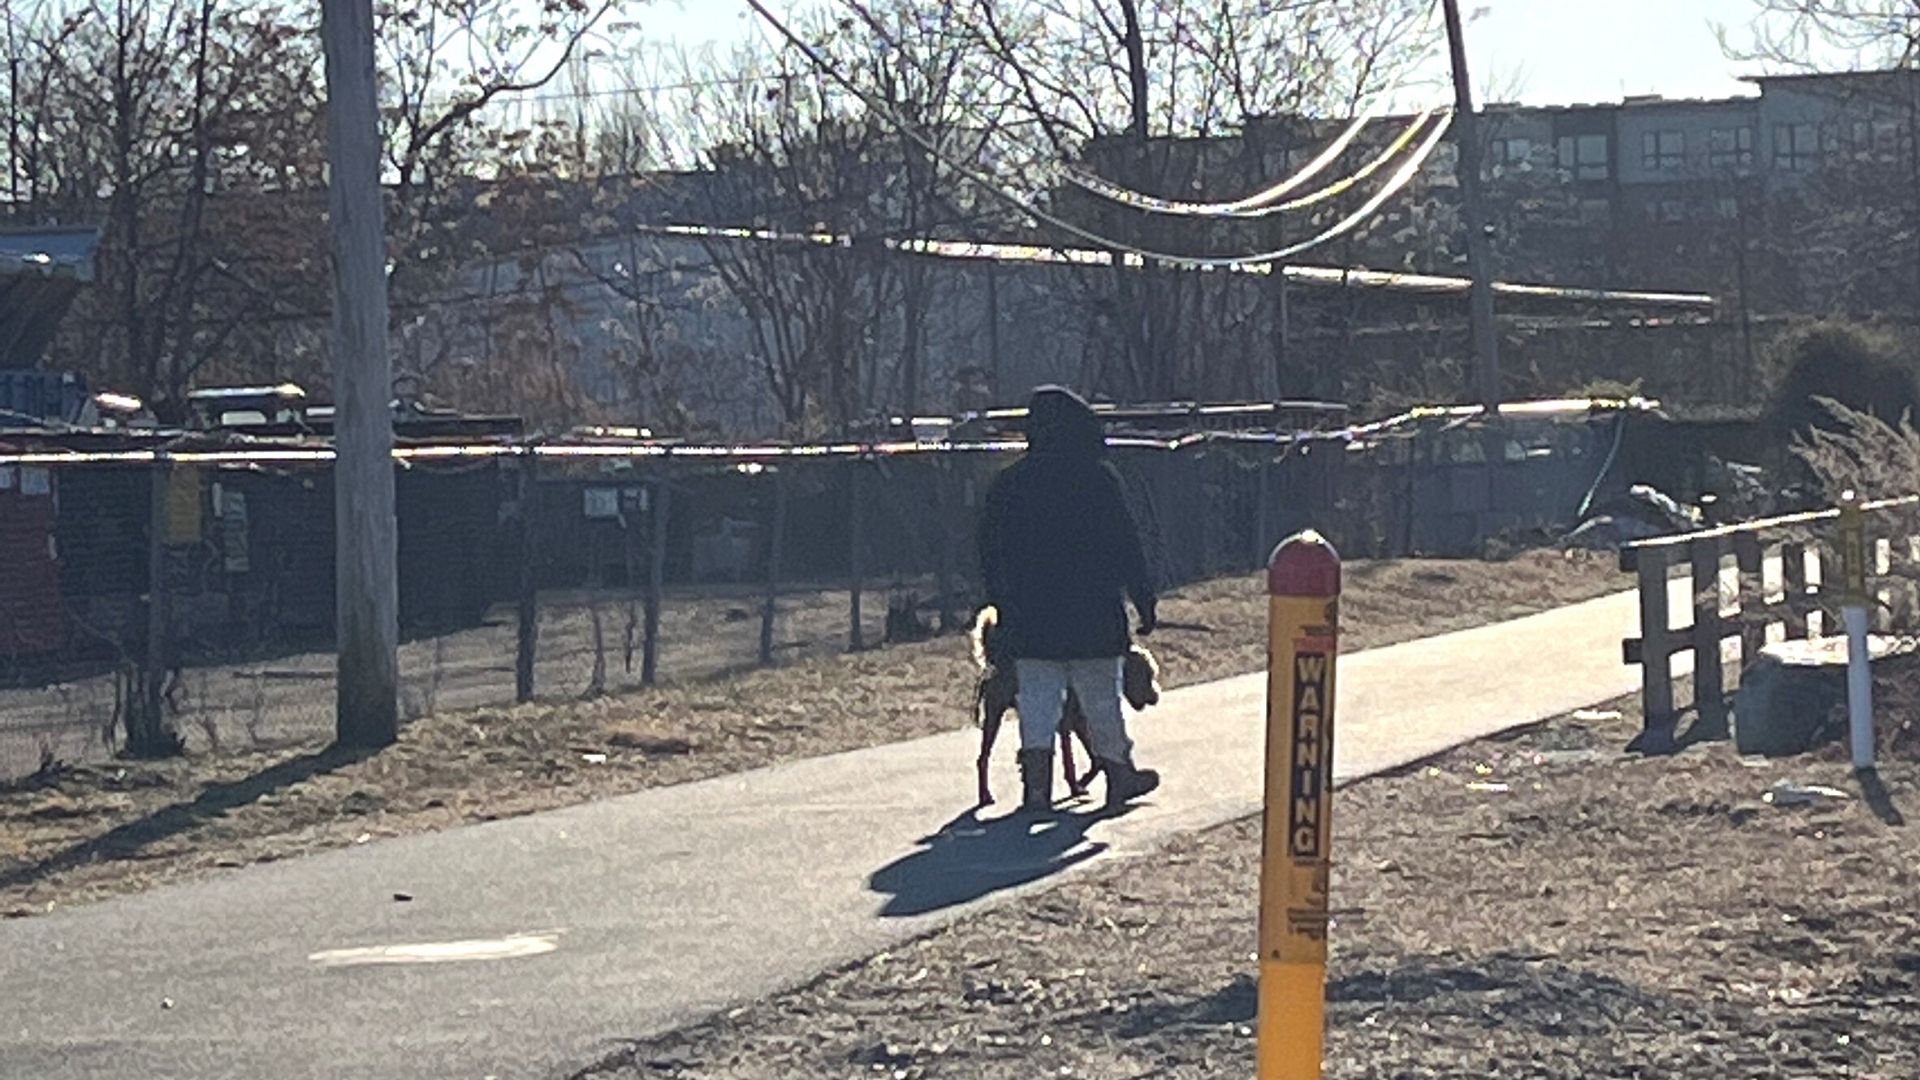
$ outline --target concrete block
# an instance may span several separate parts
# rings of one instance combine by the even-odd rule
[[[1802,753],[1819,743],[1834,740],[1844,732],[1844,724],[1834,723],[1835,711],[1846,703],[1847,644],[1843,636],[1787,641],[1766,646],[1741,675],[1740,685],[1734,696],[1735,746],[1741,754],[1784,756]],[[1874,636],[1869,639],[1871,657],[1876,662],[1895,652],[1895,643],[1889,638]]]

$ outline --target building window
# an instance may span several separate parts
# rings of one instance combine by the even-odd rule
[[[1647,205],[1648,218],[1655,222],[1668,224],[1684,222],[1688,216],[1686,202],[1676,199],[1664,199],[1651,202]]]
[[[1784,124],[1775,126],[1774,141],[1774,164],[1777,169],[1790,172],[1808,172],[1814,169],[1821,155],[1819,132],[1815,124]]]
[[[1734,128],[1717,128],[1711,130],[1709,138],[1709,165],[1715,169],[1750,169],[1754,164],[1753,141],[1753,128],[1745,126]]]
[[[1851,147],[1854,157],[1859,160],[1891,160],[1906,149],[1908,138],[1903,125],[1893,120],[1856,120],[1851,125]]]
[[[1522,137],[1497,138],[1490,141],[1488,163],[1494,170],[1525,168],[1530,161],[1533,151],[1533,145],[1530,139]]]
[[[1648,131],[1643,133],[1643,167],[1650,171],[1677,171],[1685,166],[1685,140],[1683,132],[1676,130],[1659,131]]]
[[[1559,167],[1570,172],[1575,180],[1606,180],[1611,176],[1608,143],[1606,135],[1580,135],[1576,136],[1563,136],[1558,139],[1557,154]]]
[[[1733,196],[1721,196],[1715,199],[1715,210],[1716,216],[1724,220],[1734,220],[1740,217],[1740,204],[1738,198]]]

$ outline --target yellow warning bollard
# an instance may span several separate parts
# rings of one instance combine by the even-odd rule
[[[1322,1075],[1330,861],[1334,701],[1341,563],[1331,543],[1310,529],[1280,544],[1269,559],[1270,626],[1265,799],[1259,930],[1258,1039],[1258,1080],[1317,1080]]]

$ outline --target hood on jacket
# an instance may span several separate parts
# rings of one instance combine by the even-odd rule
[[[1029,401],[1025,430],[1030,452],[1037,454],[1088,458],[1099,458],[1105,453],[1104,426],[1086,401],[1066,387],[1049,385],[1036,388]]]

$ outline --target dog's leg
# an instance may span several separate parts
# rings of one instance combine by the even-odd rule
[[[1102,771],[1103,767],[1099,758],[1094,755],[1089,733],[1084,725],[1075,732],[1079,737],[1088,754],[1090,762],[1089,769],[1080,779],[1082,794],[1088,789],[1093,781]]]
[[[1093,749],[1087,717],[1075,698],[1069,693],[1067,708],[1064,712],[1060,732],[1063,754],[1071,764],[1072,758],[1070,746],[1072,739],[1077,738],[1082,747],[1086,750],[1089,762],[1088,770],[1076,778],[1071,775],[1072,767],[1070,763],[1068,783],[1076,795],[1085,795],[1094,779],[1101,771],[1100,761]]]
[[[998,733],[1011,706],[983,686],[978,701],[979,714],[982,731],[981,749],[977,762],[977,794],[979,807],[993,806],[994,800],[991,794],[989,777],[991,754]]]
[[[1085,794],[1086,788],[1081,778],[1077,775],[1076,764],[1072,750],[1072,738],[1068,730],[1062,729],[1059,733],[1060,750],[1062,758],[1064,776],[1071,795],[1076,797]]]
[[[1077,797],[1086,794],[1089,777],[1078,775],[1072,747],[1073,734],[1084,725],[1084,719],[1076,698],[1070,690],[1066,699],[1058,732],[1065,781],[1072,796]]]

